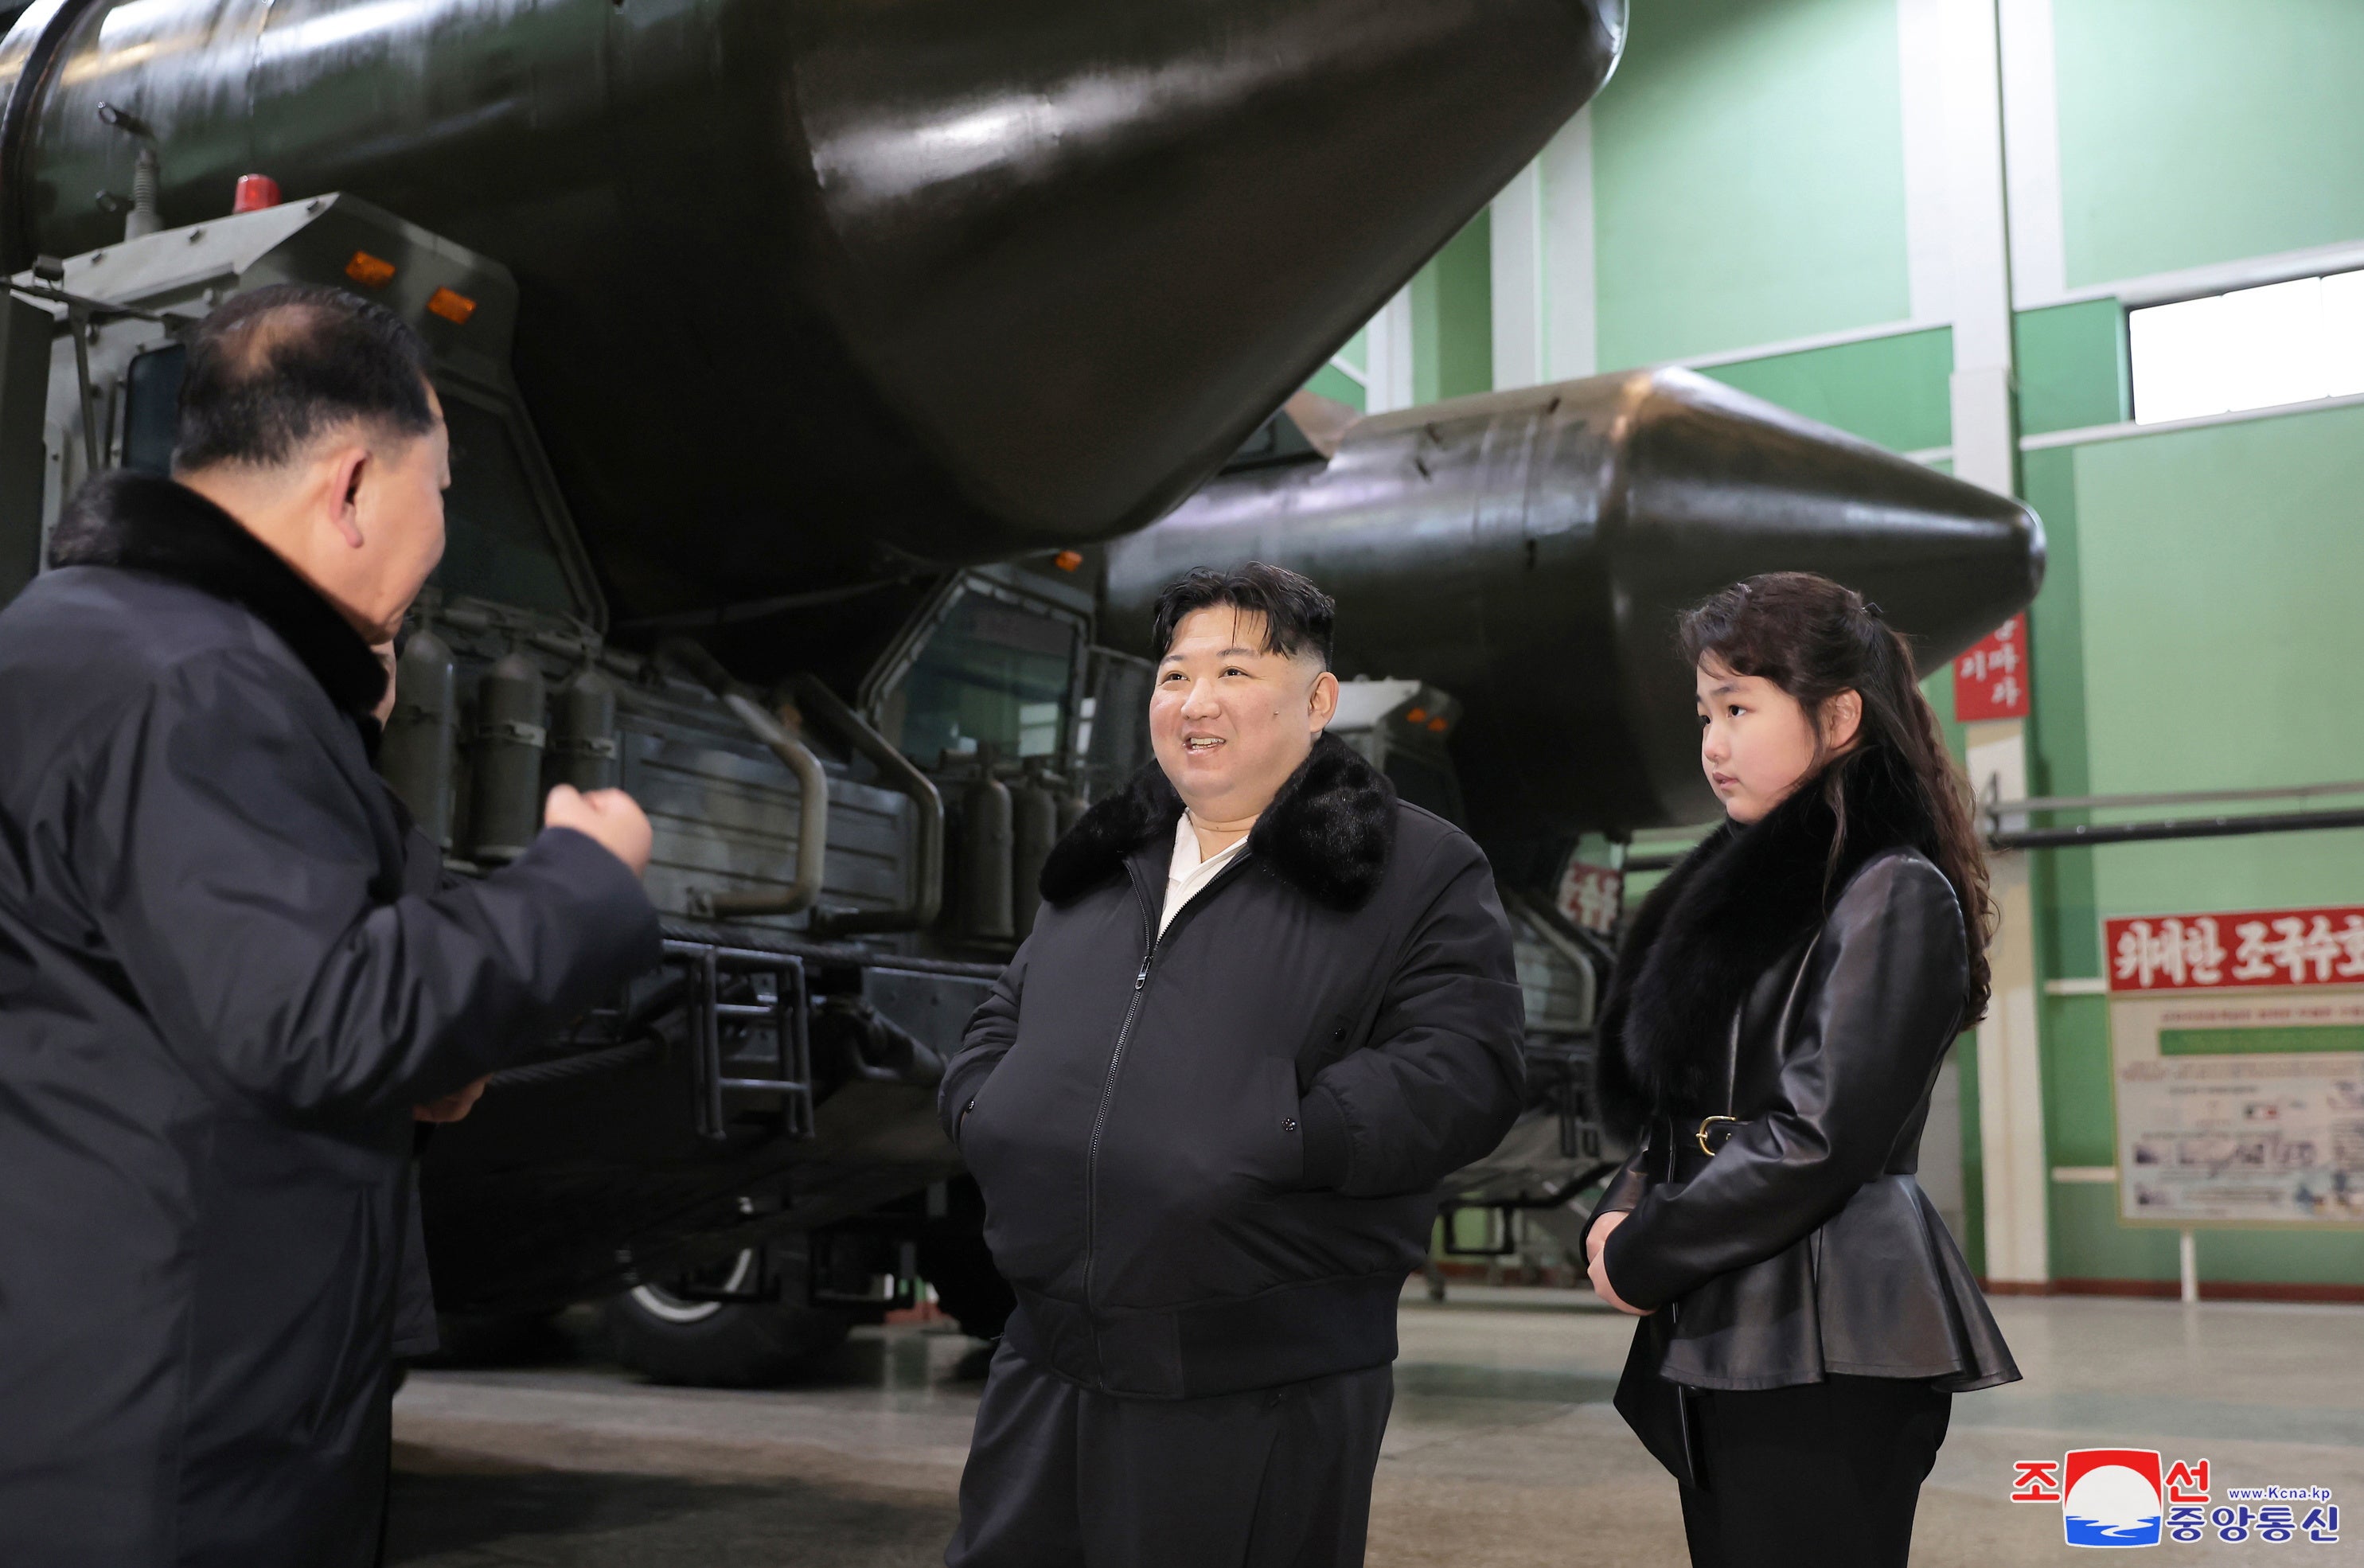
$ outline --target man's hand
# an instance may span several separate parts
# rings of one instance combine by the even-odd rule
[[[489,1078],[480,1078],[452,1094],[414,1107],[414,1118],[420,1122],[440,1123],[455,1122],[465,1118],[485,1091]]]
[[[652,852],[652,830],[644,814],[629,795],[619,789],[602,789],[585,795],[564,784],[551,790],[545,804],[544,826],[570,828],[591,838],[623,862],[636,876],[644,873]]]
[[[1621,1297],[1610,1284],[1604,1262],[1605,1244],[1611,1232],[1628,1217],[1628,1211],[1617,1210],[1601,1216],[1589,1229],[1586,1240],[1589,1260],[1589,1276],[1598,1296],[1620,1311],[1635,1316],[1647,1316],[1648,1310],[1634,1307]]]

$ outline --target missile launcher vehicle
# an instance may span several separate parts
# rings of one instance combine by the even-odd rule
[[[1528,996],[1531,1107],[1500,1151],[1451,1184],[1452,1202],[1554,1211],[1616,1155],[1590,1112],[1590,1028],[1613,949],[1554,898],[1577,836],[1702,818],[1687,689],[1667,649],[1670,609],[1748,570],[1819,567],[1872,588],[1935,666],[2024,604],[2041,573],[2041,530],[2017,506],[1678,372],[1604,378],[1363,419],[1316,446],[1281,402],[1600,84],[1623,38],[1620,0],[1388,0],[1335,16],[1322,0],[1223,0],[1124,13],[1058,0],[1015,19],[924,0],[866,7],[736,1],[36,0],[0,46],[0,598],[36,573],[63,499],[105,467],[166,469],[184,331],[231,294],[279,281],[332,282],[388,304],[425,336],[453,438],[448,554],[409,621],[381,765],[460,876],[498,866],[531,837],[548,784],[622,785],[650,812],[666,954],[541,1058],[512,1067],[424,1159],[424,1204],[440,1304],[482,1320],[602,1301],[619,1355],[659,1378],[724,1384],[769,1380],[926,1289],[972,1333],[996,1333],[1010,1302],[980,1242],[981,1200],[933,1120],[933,1086],[970,1011],[1031,924],[1041,861],[1086,805],[1146,762],[1147,599],[1180,567],[1259,556],[1303,567],[1340,597],[1341,732],[1416,798],[1466,822],[1496,860]],[[235,176],[261,170],[290,195],[229,212]]]

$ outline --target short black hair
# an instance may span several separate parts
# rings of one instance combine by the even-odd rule
[[[336,287],[281,283],[240,295],[211,312],[188,339],[172,466],[179,473],[227,463],[273,468],[290,462],[315,435],[356,421],[411,439],[428,434],[436,423],[428,393],[429,355],[419,334],[392,311]]]
[[[1170,651],[1178,625],[1188,615],[1203,608],[1223,606],[1264,617],[1263,651],[1293,658],[1310,650],[1327,670],[1333,661],[1335,602],[1302,574],[1277,565],[1254,561],[1231,568],[1199,567],[1165,586],[1154,606],[1152,641],[1160,660]]]

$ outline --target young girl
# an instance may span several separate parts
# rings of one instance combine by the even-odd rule
[[[1592,1281],[1602,1298],[1642,1318],[1616,1404],[1680,1484],[1687,1538],[1696,1568],[1905,1563],[1918,1490],[1945,1436],[1951,1394],[2015,1380],[2019,1374],[1954,1240],[1912,1176],[1932,1086],[1951,1040],[1983,1014],[1988,998],[1989,885],[1967,794],[1918,689],[1907,644],[1859,595],[1821,577],[1786,573],[1755,577],[1717,594],[1681,618],[1681,645],[1696,669],[1702,764],[1728,817],[1642,905],[1602,1014],[1600,1083],[1604,1109],[1636,1143],[1587,1229]]]

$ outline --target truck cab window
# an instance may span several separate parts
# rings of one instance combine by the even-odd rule
[[[899,750],[923,765],[933,765],[943,752],[967,752],[992,744],[1005,759],[1055,755],[1063,745],[1080,631],[1074,624],[999,603],[970,592],[954,601],[912,666],[882,703],[880,728]]]
[[[445,496],[447,544],[444,556],[433,580],[448,597],[466,595],[564,616],[582,615],[507,425],[499,412],[440,387],[450,437],[452,480]]]
[[[186,351],[183,344],[172,343],[133,357],[127,370],[122,466],[132,471],[169,478],[178,418],[177,397],[185,365]]]

